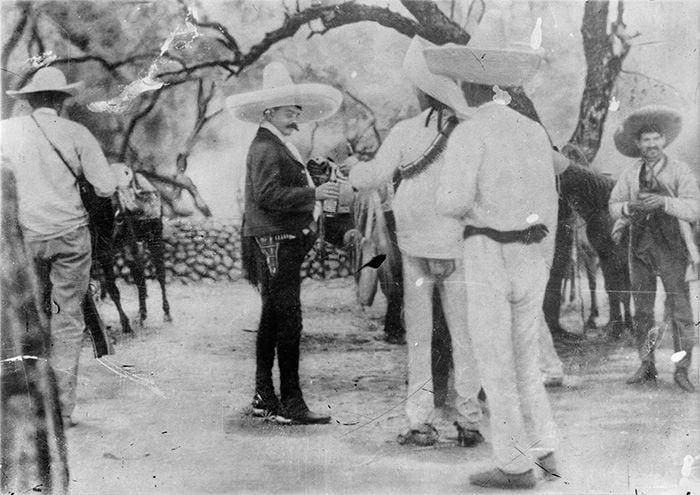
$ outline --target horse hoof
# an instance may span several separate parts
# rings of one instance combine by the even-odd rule
[[[167,323],[169,323],[173,321],[173,319],[171,315],[169,314],[164,314],[163,321]]]

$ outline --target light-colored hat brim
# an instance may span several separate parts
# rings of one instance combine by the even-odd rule
[[[614,134],[614,139],[615,145],[619,152],[624,155],[630,157],[637,157],[641,156],[640,150],[637,146],[637,135],[642,127],[649,125],[653,125],[662,130],[667,146],[678,137],[682,129],[682,117],[680,113],[672,108],[661,105],[648,105],[632,112],[616,130]]]
[[[425,60],[424,50],[435,45],[417,35],[412,40],[404,58],[402,70],[404,74],[411,84],[421,91],[453,109],[457,113],[468,117],[473,111],[467,104],[459,84],[445,76],[433,74],[429,69]]]
[[[521,86],[532,78],[539,68],[542,58],[542,51],[523,47],[495,48],[462,46],[452,44],[433,48],[426,48],[424,52],[429,69],[435,74],[442,75],[462,81],[485,85],[495,85],[506,87]]]
[[[20,96],[40,92],[59,92],[64,93],[70,96],[76,96],[83,87],[85,83],[82,81],[77,82],[60,86],[44,86],[36,85],[31,82],[21,89],[15,90],[7,90],[6,94],[10,96]]]
[[[300,123],[317,121],[325,119],[336,113],[342,102],[342,93],[331,86],[314,83],[306,83],[265,89],[233,95],[226,98],[226,105],[237,119],[260,124],[263,118],[263,113],[266,109],[283,106],[301,106],[301,113],[299,119]]]

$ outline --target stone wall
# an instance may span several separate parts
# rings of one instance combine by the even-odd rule
[[[204,281],[235,281],[241,278],[240,233],[240,225],[236,220],[213,219],[189,220],[185,218],[174,220],[164,220],[163,236],[165,253],[164,258],[168,283],[174,280],[186,283]],[[302,266],[302,276],[317,279],[326,278],[346,277],[350,275],[350,261],[347,253],[326,243],[325,261],[322,263],[319,251],[320,241],[309,253]],[[116,254],[115,263],[118,275],[128,281],[132,281],[125,254],[121,252]],[[142,254],[146,260],[145,268],[147,277],[154,278],[155,274],[148,249],[144,247]]]

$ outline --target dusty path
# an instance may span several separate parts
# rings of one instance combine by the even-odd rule
[[[329,410],[335,419],[332,425],[280,427],[242,416],[242,410],[252,397],[254,342],[259,303],[257,294],[247,284],[183,286],[175,283],[170,289],[175,323],[161,323],[157,286],[150,286],[150,325],[134,338],[121,339],[109,361],[131,374],[122,377],[92,357],[89,347],[83,348],[76,418],[79,424],[67,432],[72,494],[329,493],[498,493],[468,487],[468,474],[489,465],[489,444],[473,449],[458,448],[450,439],[455,433],[447,424],[439,425],[443,441],[434,448],[406,448],[395,443],[395,435],[404,428],[403,405],[406,349],[381,342],[382,301],[365,313],[355,305],[352,283],[337,280],[324,283],[307,281],[302,289],[305,318],[301,371],[306,398],[312,408]],[[564,480],[539,485],[534,493],[609,494],[678,494],[683,456],[700,454],[698,395],[681,394],[673,384],[669,348],[658,353],[659,387],[637,388],[624,385],[624,379],[637,368],[635,353],[630,346],[618,345],[567,352],[568,386],[549,393],[563,440],[559,454]],[[136,313],[135,289],[123,285],[122,292],[131,315]],[[108,323],[117,324],[116,313],[108,302],[101,308]],[[699,372],[696,358],[692,375],[697,386]]]

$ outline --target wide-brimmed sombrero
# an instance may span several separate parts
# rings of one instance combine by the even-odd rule
[[[543,50],[524,43],[507,43],[503,22],[498,13],[494,11],[487,11],[468,45],[447,44],[442,46],[426,48],[424,52],[427,64],[431,72],[462,81],[485,85],[497,85],[503,87],[520,86],[532,78],[538,69],[543,57]]]
[[[441,102],[460,114],[467,116],[473,112],[466,102],[460,86],[453,80],[445,76],[433,74],[429,69],[425,59],[424,49],[437,46],[417,35],[412,39],[403,61],[403,72],[412,84],[420,90]]]
[[[69,84],[67,82],[65,76],[61,70],[53,67],[45,67],[40,69],[34,74],[29,82],[23,87],[17,90],[7,90],[6,94],[10,96],[21,96],[32,93],[52,91],[50,92],[59,92],[67,94],[74,97],[85,84],[81,81]]]
[[[303,123],[322,120],[331,116],[338,110],[342,101],[342,96],[341,92],[329,85],[314,83],[295,84],[284,65],[278,62],[273,62],[264,67],[262,89],[230,96],[226,100],[226,105],[238,119],[259,124],[263,118],[263,113],[266,109],[284,106],[301,106],[301,113],[298,121]]]
[[[629,114],[623,122],[616,130],[614,134],[614,140],[616,147],[621,154],[630,157],[637,157],[641,156],[637,143],[639,131],[644,127],[650,125],[659,129],[664,136],[667,146],[678,137],[682,129],[682,117],[680,113],[674,109],[663,105],[649,105],[638,109]]]

